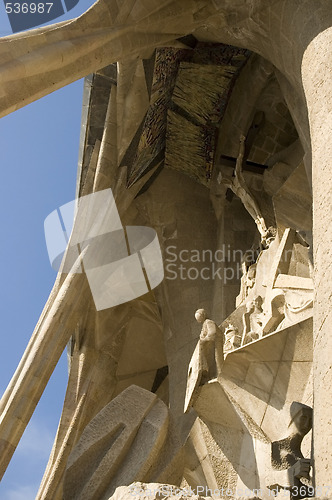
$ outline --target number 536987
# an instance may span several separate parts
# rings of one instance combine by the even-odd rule
[[[53,5],[53,3],[41,3],[43,2],[35,3],[21,3],[16,2],[16,3],[5,3],[6,11],[9,14],[13,13],[16,14],[28,14],[28,13],[32,14],[37,13],[41,14],[50,12]]]

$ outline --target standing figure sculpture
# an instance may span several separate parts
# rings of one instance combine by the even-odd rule
[[[207,319],[206,313],[204,309],[198,309],[195,314],[196,321],[202,324],[202,328],[199,339],[201,363],[201,385],[220,375],[222,365],[224,360],[223,351],[223,335],[221,331],[214,321]]]
[[[262,297],[258,295],[253,300],[246,303],[246,309],[243,315],[243,328],[242,345],[244,345],[263,336],[263,331],[264,313],[262,307],[263,302]]]
[[[225,340],[224,347],[224,351],[225,355],[229,352],[241,346],[241,342],[242,338],[239,334],[238,329],[231,324],[227,324],[229,325],[225,328],[224,334]]]
[[[199,339],[189,365],[187,379],[186,395],[184,411],[187,412],[193,404],[197,396],[199,387],[203,385],[213,378],[220,377],[222,367],[224,360],[223,343],[224,345],[224,336],[222,332],[215,322],[207,318],[205,309],[198,309],[195,313],[195,317],[198,323],[202,324],[202,327]]]

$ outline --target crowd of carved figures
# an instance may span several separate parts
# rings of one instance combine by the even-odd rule
[[[166,279],[145,294],[110,308],[97,311],[84,273],[60,273],[29,344],[1,402],[0,441],[0,471],[3,475],[63,350],[70,340],[68,386],[56,439],[36,500],[129,500],[131,484],[137,484],[142,500],[149,485],[167,485],[165,499],[173,485],[198,491],[200,487],[230,491],[223,498],[265,500],[287,498],[294,500],[314,496],[312,476],[321,482],[329,477],[330,438],[325,437],[328,419],[326,388],[331,372],[326,346],[331,346],[326,308],[331,296],[324,283],[330,275],[330,150],[331,123],[328,119],[331,68],[328,47],[331,42],[331,9],[325,0],[290,1],[168,0],[98,0],[86,13],[72,21],[1,39],[1,114],[6,114],[86,75],[82,135],[77,192],[79,197],[111,189],[123,228],[148,226],[156,232],[163,258],[169,247],[187,251],[220,250],[224,245],[241,253],[241,262],[222,261],[223,270],[239,264],[242,274],[229,280],[207,280],[198,274],[196,280]],[[314,225],[312,215],[312,191],[316,195]],[[315,286],[313,282],[313,254],[315,259]],[[313,329],[313,311],[318,329]]]

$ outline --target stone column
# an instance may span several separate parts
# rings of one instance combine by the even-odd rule
[[[314,247],[315,283],[314,333],[314,443],[315,475],[316,487],[332,487],[332,423],[331,400],[332,376],[332,337],[331,333],[332,319],[332,215],[331,207],[332,197],[332,61],[332,27],[323,31],[315,37],[307,47],[302,62],[302,78],[307,102],[310,126],[312,150],[313,192],[313,225]],[[322,492],[317,491],[317,497],[330,497],[332,492],[323,488]]]

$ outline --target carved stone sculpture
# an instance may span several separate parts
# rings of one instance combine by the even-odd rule
[[[251,193],[242,173],[242,167],[244,158],[245,146],[245,138],[242,134],[240,137],[240,147],[235,169],[234,175],[231,179],[219,176],[219,182],[225,185],[234,192],[234,194],[240,198],[244,206],[255,222],[258,230],[261,236],[261,240],[263,247],[267,247],[267,240],[270,235],[260,208],[253,194]]]
[[[224,361],[223,350],[223,334],[214,321],[208,319],[204,309],[198,309],[194,315],[198,323],[202,324],[202,327],[198,343],[192,357],[188,370],[185,404],[185,412],[187,412],[192,405],[196,397],[199,386],[220,375],[222,366]]]
[[[289,405],[294,400],[315,401],[314,451],[316,485],[332,484],[331,449],[332,431],[329,392],[332,382],[331,357],[331,190],[331,81],[332,11],[327,0],[286,1],[166,0],[98,0],[86,13],[76,19],[0,39],[0,114],[5,115],[86,75],[82,135],[77,189],[78,197],[111,188],[124,225],[149,225],[157,231],[163,257],[173,245],[172,265],[189,273],[175,273],[143,296],[105,312],[96,311],[85,274],[60,274],[34,333],[0,405],[0,476],[4,473],[57,362],[72,336],[71,363],[68,387],[56,441],[36,500],[63,500],[81,498],[107,500],[118,484],[126,488],[133,480],[178,484],[202,479],[210,487],[243,485],[250,488],[268,484],[297,498],[296,486],[305,487],[311,464],[302,455],[300,442],[310,427],[310,409],[298,403],[291,406],[292,422],[289,432],[279,429]],[[191,440],[186,458],[187,478],[173,456],[174,442],[167,432],[173,421],[187,437],[196,411],[199,430]],[[228,276],[235,251],[241,251],[240,262],[254,238],[260,237],[260,254],[245,262],[239,302],[240,276]],[[203,327],[193,356],[193,303],[200,303],[223,322],[219,328],[201,309],[196,316]],[[298,239],[298,231],[313,235],[314,277],[306,246]],[[252,117],[264,114],[265,119],[253,137]],[[185,267],[192,250],[200,257]],[[242,345],[235,350],[239,340],[236,331],[243,333]],[[267,493],[251,496],[271,500]],[[228,164],[234,175],[223,175]]]
[[[249,268],[246,275],[246,295],[248,295],[249,291],[250,290],[254,287],[255,283],[256,269],[256,265],[254,264],[249,267]]]
[[[241,283],[241,287],[239,295],[236,300],[236,304],[237,306],[244,302],[248,295],[251,289],[255,286],[256,278],[256,264],[251,261],[252,255],[249,256],[249,252],[246,252],[243,259],[241,264],[242,272]],[[250,251],[250,254],[253,254],[253,251]]]
[[[289,426],[289,433],[287,437],[281,440],[272,443],[271,456],[271,460],[272,468],[276,470],[287,470],[288,481],[283,484],[275,484],[270,486],[270,490],[277,490],[284,489],[291,491],[291,499],[296,500],[308,497],[313,496],[313,489],[309,485],[310,477],[309,473],[311,468],[312,463],[310,459],[304,457],[301,451],[301,444],[305,435],[312,429],[312,408],[304,404],[297,402],[293,402],[290,407],[291,420]],[[301,479],[307,480],[305,484]]]
[[[262,306],[263,301],[261,296],[257,296],[254,300],[247,302],[246,306],[246,310],[243,316],[243,339],[242,343],[243,345],[254,340],[256,340],[262,336],[263,332],[264,315],[263,311]]]
[[[224,351],[225,354],[241,346],[241,337],[239,334],[238,329],[231,324],[229,324],[226,328],[224,334],[225,338]]]
[[[127,487],[123,486],[118,488],[109,500],[127,500],[134,497],[137,500],[159,500],[163,499],[180,500],[212,500],[212,497],[196,495],[191,488],[182,487],[177,487],[173,485],[156,483],[148,483],[136,482]]]
[[[198,309],[195,314],[196,321],[202,324],[202,328],[199,340],[200,345],[201,365],[202,374],[201,377],[201,384],[203,384],[214,377],[221,372],[221,367],[223,363],[223,342],[221,342],[223,335],[221,331],[214,321],[207,319],[206,313],[204,309]]]
[[[84,499],[91,500],[108,500],[118,486],[129,484],[134,481],[155,480],[162,479],[161,473],[165,474],[168,468],[178,470],[178,479],[168,476],[169,480],[175,483],[181,479],[181,459],[177,463],[176,469],[173,462],[178,458],[182,448],[173,440],[172,450],[165,441],[170,438],[169,414],[167,406],[154,394],[137,386],[132,385],[115,398],[92,419],[83,432],[80,439],[74,448],[68,460],[64,481],[64,500]]]
[[[270,293],[269,298],[265,313],[265,320],[263,326],[263,334],[270,333],[279,329],[283,326],[283,321],[285,317],[285,296],[283,290],[275,289]]]

